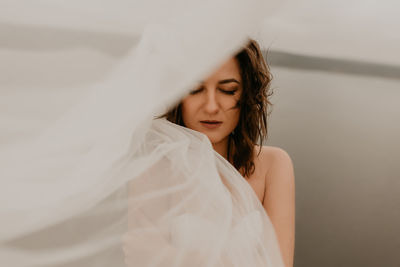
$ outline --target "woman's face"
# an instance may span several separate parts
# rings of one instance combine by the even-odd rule
[[[189,128],[205,134],[209,138],[211,143],[216,144],[227,139],[230,133],[234,130],[238,123],[239,119],[240,111],[237,105],[242,93],[242,83],[238,61],[234,58],[231,58],[222,65],[217,71],[204,81],[186,97],[182,100],[182,115],[185,126]]]

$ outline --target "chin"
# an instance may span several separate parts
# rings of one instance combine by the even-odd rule
[[[203,132],[208,138],[212,144],[218,143],[222,141],[227,136],[221,136],[221,134],[215,134],[205,133]]]

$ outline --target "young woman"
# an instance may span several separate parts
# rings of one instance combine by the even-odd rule
[[[202,133],[208,137],[214,149],[237,169],[251,186],[271,220],[276,232],[285,266],[293,266],[295,202],[294,197],[294,176],[292,163],[288,154],[280,148],[261,145],[267,136],[267,114],[270,104],[269,99],[270,93],[269,88],[271,77],[269,70],[264,60],[259,46],[254,40],[250,40],[248,44],[234,57],[229,59],[217,70],[188,95],[175,107],[164,115],[170,121]]]

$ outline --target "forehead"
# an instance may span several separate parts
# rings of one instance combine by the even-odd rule
[[[207,78],[205,82],[217,82],[220,80],[233,78],[239,81],[240,83],[241,79],[240,70],[239,64],[236,58],[232,57],[219,66],[217,70]]]

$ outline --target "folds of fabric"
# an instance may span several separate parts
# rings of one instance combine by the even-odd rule
[[[19,82],[18,77],[8,79],[1,96],[9,107],[23,112],[2,112],[1,119],[2,128],[14,127],[23,131],[20,139],[2,134],[0,157],[0,265],[14,267],[37,266],[274,266],[282,266],[278,245],[269,219],[250,187],[231,165],[214,152],[206,136],[154,117],[176,102],[200,79],[209,73],[223,60],[237,51],[265,14],[264,3],[257,1],[227,1],[219,0],[198,2],[174,1],[155,17],[148,2],[118,1],[103,5],[93,2],[42,1],[34,4],[28,1],[1,1],[1,23],[26,27],[44,27],[101,32],[116,32],[134,37],[129,51],[120,58],[101,79],[91,83],[44,86],[39,83],[19,86],[15,91],[13,85]],[[44,106],[47,113],[55,115],[35,128],[24,128],[24,124],[32,118],[27,106],[31,101]],[[74,97],[61,109],[49,103],[53,95],[63,95],[72,91]],[[64,47],[51,51],[24,51],[24,53],[62,58],[67,51]],[[10,56],[16,55],[20,48],[6,47],[0,53]],[[165,6],[162,1],[152,1],[151,5]],[[55,75],[54,71],[48,66],[48,76]],[[26,95],[31,95],[30,101],[25,100]]]

